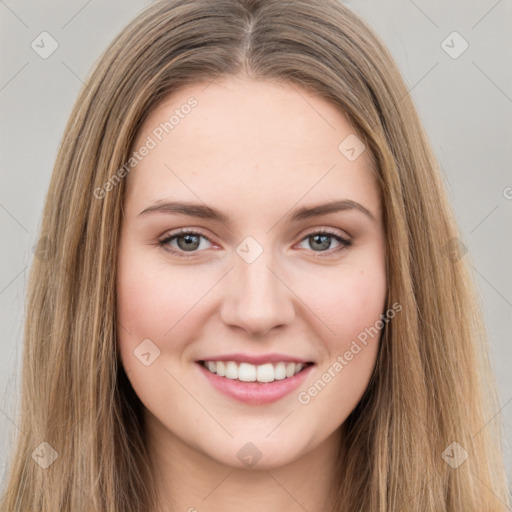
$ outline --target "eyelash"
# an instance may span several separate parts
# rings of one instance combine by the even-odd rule
[[[315,253],[315,257],[323,258],[332,256],[336,253],[351,246],[353,242],[344,238],[338,234],[326,229],[319,229],[308,233],[299,241],[301,242],[310,237],[316,235],[327,235],[333,238],[341,244],[341,246],[333,250],[329,249],[325,251],[310,251]],[[190,255],[186,255],[186,251],[170,249],[166,246],[170,241],[184,235],[198,235],[206,240],[210,241],[208,237],[199,230],[185,229],[172,233],[161,240],[159,240],[157,245],[167,251],[179,257],[187,258],[192,257],[196,253],[202,251],[190,251]]]

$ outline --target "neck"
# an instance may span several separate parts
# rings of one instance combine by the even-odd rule
[[[318,446],[284,466],[264,469],[231,467],[218,462],[204,453],[185,443],[171,433],[153,415],[147,414],[148,451],[160,501],[160,511],[215,512],[219,511],[226,512],[243,510],[247,512],[273,511],[302,512],[324,512],[332,509],[341,440],[342,430],[338,429]]]

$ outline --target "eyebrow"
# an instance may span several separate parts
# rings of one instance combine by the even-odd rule
[[[177,201],[169,202],[161,202],[159,201],[140,212],[138,216],[157,212],[162,213],[179,214],[206,219],[217,221],[229,225],[229,217],[221,211],[203,204]],[[294,222],[341,211],[346,211],[355,210],[364,214],[372,220],[376,221],[375,217],[369,210],[359,203],[351,200],[337,200],[331,202],[310,207],[302,207],[298,209],[291,215],[290,222]]]

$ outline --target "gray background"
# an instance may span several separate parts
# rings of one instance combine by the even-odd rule
[[[512,157],[512,12],[512,0],[447,1],[435,0],[352,0],[346,2],[378,32],[398,62],[440,162],[449,196],[454,206],[473,265],[492,347],[493,363],[499,385],[501,409],[505,419],[505,453],[508,475],[512,482],[512,352],[510,341],[512,322],[512,176],[510,168]],[[76,0],[64,2],[46,0],[43,5],[31,0],[0,0],[0,105],[1,127],[0,218],[1,261],[0,272],[0,435],[0,488],[5,475],[6,453],[16,429],[15,425],[24,315],[24,293],[39,226],[44,197],[66,121],[79,90],[92,65],[111,40],[127,22],[151,2],[140,0]],[[30,45],[42,31],[47,31],[58,43],[58,49],[46,59],[41,58]],[[458,36],[446,38],[456,30],[470,47],[455,59],[445,51],[458,52],[464,43]]]

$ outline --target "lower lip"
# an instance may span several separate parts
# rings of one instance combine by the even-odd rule
[[[293,377],[273,381],[268,383],[250,382],[243,382],[236,379],[229,379],[225,377],[221,377],[207,370],[201,363],[197,363],[202,372],[209,381],[217,390],[238,401],[253,405],[265,405],[279,400],[299,387],[304,381],[312,369],[314,365],[309,365]]]

